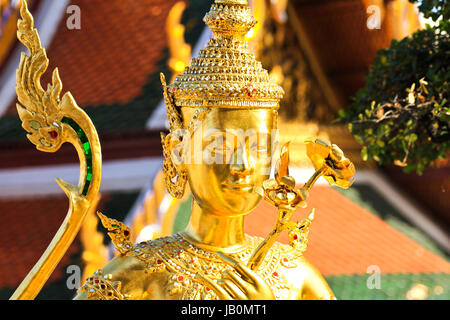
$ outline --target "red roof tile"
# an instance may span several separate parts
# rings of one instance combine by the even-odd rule
[[[384,221],[358,205],[328,186],[317,186],[311,191],[308,203],[308,208],[316,208],[315,219],[311,227],[308,246],[305,256],[325,275],[354,274],[364,274],[369,266],[374,265],[378,266],[382,273],[419,273],[442,272],[450,273],[450,263],[444,259],[428,250],[404,234],[390,226]],[[275,222],[276,216],[276,210],[264,202],[255,211],[246,218],[246,232],[250,234],[265,237],[271,230]],[[305,217],[309,211],[301,210],[294,215],[299,220]],[[287,234],[282,234],[279,241],[287,243]]]
[[[81,30],[69,30],[66,26],[66,20],[69,15],[63,17],[48,51],[50,62],[49,68],[43,79],[43,85],[49,81],[53,68],[58,67],[63,84],[63,92],[70,91],[74,96],[78,104],[83,107],[116,103],[126,103],[138,96],[146,83],[149,75],[157,70],[157,62],[163,57],[163,50],[166,46],[165,23],[168,12],[177,0],[135,0],[131,1],[115,0],[72,0],[70,5],[78,5],[81,10]],[[8,110],[15,113],[15,105]]]

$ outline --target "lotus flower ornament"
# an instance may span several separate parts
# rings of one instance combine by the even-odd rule
[[[278,209],[278,218],[273,230],[259,246],[255,251],[249,261],[249,265],[253,270],[257,269],[264,259],[267,253],[282,231],[288,231],[290,245],[295,249],[302,251],[306,250],[307,236],[309,232],[309,228],[314,217],[314,209],[307,218],[299,222],[290,221],[293,214],[298,207],[305,208],[307,205],[306,200],[312,187],[319,177],[323,176],[327,180],[330,185],[334,185],[346,189],[350,187],[354,181],[355,173],[355,168],[352,162],[348,159],[337,145],[333,144],[326,140],[321,138],[315,139],[310,138],[305,141],[307,153],[307,155],[312,162],[316,171],[304,185],[300,189],[295,189],[296,185],[295,179],[289,175],[289,142],[282,147],[280,154],[280,158],[276,166],[275,179],[265,180],[262,186],[254,190],[262,196],[264,200]]]
[[[330,185],[335,185],[341,188],[347,189],[353,184],[355,175],[355,168],[353,163],[349,159],[345,157],[343,151],[336,145],[324,139],[319,138],[317,139],[309,139],[305,140],[307,155],[312,162],[314,167],[319,175],[324,177],[328,181]]]

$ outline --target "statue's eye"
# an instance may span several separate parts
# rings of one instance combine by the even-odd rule
[[[250,149],[252,152],[263,153],[267,153],[268,149],[267,146],[263,145],[259,145],[256,142],[251,144]]]
[[[231,152],[231,148],[228,146],[222,141],[214,141],[214,142],[207,146],[207,150],[213,155],[216,154],[220,154],[228,152]]]
[[[268,150],[267,147],[263,146],[259,146],[257,149],[258,152],[261,153],[267,153]]]
[[[41,124],[38,121],[32,120],[29,124],[31,128],[35,130],[39,130],[41,128]]]

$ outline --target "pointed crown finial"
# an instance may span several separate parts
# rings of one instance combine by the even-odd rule
[[[174,104],[179,107],[194,107],[198,108],[211,107],[234,108],[268,108],[277,109],[284,92],[281,87],[270,81],[269,74],[256,59],[250,51],[245,36],[254,26],[257,22],[254,18],[246,0],[216,0],[203,20],[213,32],[213,36],[204,49],[200,51],[199,55],[191,60],[191,65],[186,68],[183,73],[177,76],[172,84],[168,86],[169,93],[173,96]]]

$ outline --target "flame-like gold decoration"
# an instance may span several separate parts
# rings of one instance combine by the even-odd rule
[[[21,18],[18,22],[18,39],[30,50],[30,55],[22,54],[19,68],[17,72],[17,81],[16,92],[21,105],[17,104],[17,108],[23,127],[28,133],[27,137],[40,151],[49,152],[56,152],[64,142],[72,143],[77,151],[80,162],[80,177],[78,186],[74,186],[60,179],[57,182],[69,198],[70,204],[66,217],[49,246],[40,259],[14,293],[11,299],[34,299],[39,292],[70,245],[78,232],[85,216],[97,196],[101,179],[101,151],[97,132],[90,119],[82,109],[78,107],[72,95],[68,92],[61,97],[62,83],[56,68],[53,72],[52,82],[44,92],[40,82],[41,75],[47,70],[49,62],[45,50],[42,46],[31,14],[28,10],[27,2],[23,0],[20,12]]]

